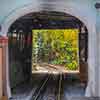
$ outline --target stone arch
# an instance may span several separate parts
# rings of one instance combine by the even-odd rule
[[[95,95],[96,88],[95,84],[94,80],[95,82],[95,75],[96,59],[96,37],[95,22],[96,24],[95,20],[95,16],[88,15],[85,13],[89,13],[90,11],[84,7],[81,8],[83,9],[78,9],[78,7],[76,5],[67,4],[63,6],[62,3],[60,8],[59,5],[55,4],[54,8],[52,10],[53,11],[58,11],[70,14],[70,15],[74,16],[84,23],[86,26],[88,30],[89,35],[88,38],[89,42],[88,46],[89,44],[88,63],[88,77],[89,77],[88,81],[88,85],[86,90],[86,94],[87,96],[91,96]],[[7,37],[7,35],[9,28],[12,24],[15,21],[19,18],[27,14],[34,12],[38,12],[42,10],[44,10],[46,9],[41,7],[41,4],[27,4],[20,8],[18,8],[14,10],[9,14],[3,22],[2,25],[1,35],[5,37]],[[6,71],[7,82],[6,86],[7,84],[7,89],[8,97],[11,97],[11,93],[9,83],[9,65],[7,60]],[[51,8],[49,10],[49,8],[47,9],[46,10],[51,11]],[[88,12],[84,12],[84,8],[86,11]],[[8,55],[6,56],[7,58],[8,60]],[[93,73],[92,75],[90,74]]]

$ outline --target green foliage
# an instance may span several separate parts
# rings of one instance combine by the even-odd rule
[[[77,70],[78,68],[78,53],[77,55],[78,51],[78,30],[76,29],[70,29],[68,30],[33,30],[33,51],[32,49],[33,62],[37,63],[38,62],[47,62],[52,64],[61,65],[65,66],[67,68],[65,69],[72,70]]]

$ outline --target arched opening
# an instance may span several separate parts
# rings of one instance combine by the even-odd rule
[[[58,86],[60,90],[54,90],[55,92],[58,91],[60,92],[58,94],[64,95],[66,99],[66,95],[70,95],[72,96],[76,94],[76,96],[80,95],[81,96],[85,94],[85,87],[86,89],[88,79],[87,79],[88,61],[87,63],[88,55],[88,32],[86,27],[83,22],[82,22],[78,19],[75,17],[65,13],[57,12],[39,12],[37,13],[31,13],[22,17],[18,19],[13,23],[9,29],[8,34],[9,45],[8,43],[9,51],[9,64],[10,84],[12,95],[16,95],[26,93],[26,95],[29,95],[30,92],[30,95],[32,91],[35,87],[37,88],[36,90],[40,87],[41,89],[41,83],[43,87],[44,82],[49,85],[44,86],[44,88],[49,87],[58,89]],[[43,32],[39,31],[44,29],[45,30],[53,30],[53,32],[57,31],[58,33],[57,29],[63,33],[64,32],[60,30],[65,30],[72,29],[72,30],[76,29],[79,31],[75,34],[78,34],[78,38],[75,38],[77,43],[74,44],[76,44],[78,48],[77,53],[78,68],[78,72],[73,74],[73,73],[68,74],[68,72],[58,73],[57,75],[53,73],[52,74],[50,70],[50,74],[41,72],[42,73],[33,73],[33,76],[32,73],[32,55],[33,45],[32,47],[33,42],[32,42],[34,34],[34,30],[37,30],[43,34],[45,33]],[[77,90],[73,92],[75,93],[69,94],[67,93],[66,89],[68,89],[68,87],[71,87],[69,91],[72,91],[72,88]],[[50,80],[47,76],[51,75]],[[52,83],[56,85],[52,86],[54,85],[51,86],[50,84]],[[77,83],[77,87],[76,84],[71,84],[71,83],[75,83],[73,82]],[[45,92],[42,88],[43,93],[45,94]],[[46,57],[49,58],[51,54],[50,55]],[[75,85],[75,87],[72,87],[72,85],[74,86]],[[84,83],[83,85],[80,83]],[[53,51],[50,49],[49,49],[49,50]],[[52,66],[49,67],[52,68]],[[76,93],[76,92],[77,91],[79,92]],[[53,39],[53,34],[52,37]],[[63,49],[65,48],[60,48]]]

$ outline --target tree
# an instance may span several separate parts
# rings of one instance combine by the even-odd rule
[[[66,69],[71,70],[77,70],[78,68],[78,30],[76,29],[63,29],[59,30],[61,29],[54,30],[50,29],[52,30],[33,30],[33,48],[32,52],[33,58],[33,62],[37,63],[40,62],[45,62],[53,64],[58,64],[62,65],[66,67]]]

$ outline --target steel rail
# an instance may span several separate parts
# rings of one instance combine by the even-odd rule
[[[50,77],[50,72],[48,76],[40,87],[38,91],[36,96],[33,95],[31,100],[38,100],[38,98],[41,92],[47,83]]]
[[[57,100],[61,100],[61,95],[62,83],[63,77],[63,73],[60,73],[59,78],[59,86],[58,91]]]

